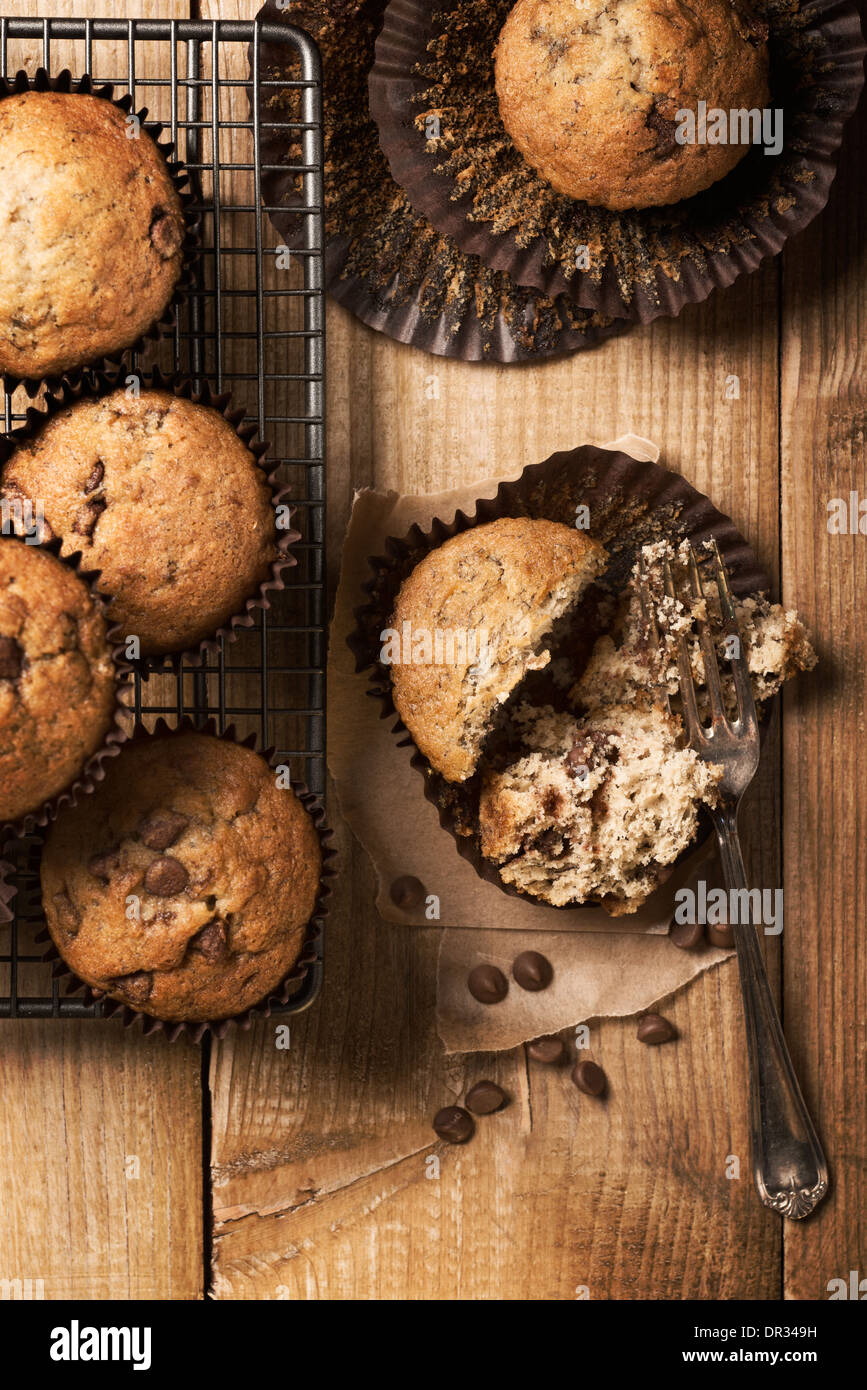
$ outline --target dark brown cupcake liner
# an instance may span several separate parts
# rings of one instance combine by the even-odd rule
[[[784,147],[779,157],[767,157],[756,147],[725,178],[695,197],[666,207],[614,212],[557,194],[520,155],[501,126],[494,87],[493,50],[513,0],[389,0],[370,78],[370,102],[391,171],[418,213],[486,265],[550,297],[564,295],[583,308],[642,322],[678,314],[685,304],[699,302],[780,251],[788,238],[804,229],[827,203],[845,123],[855,109],[863,84],[864,45],[857,8],[846,0],[754,0],[755,11],[770,25],[771,108],[783,108]],[[428,110],[440,112],[447,144],[436,153],[415,121]],[[445,55],[434,58],[427,46],[444,33],[444,15],[459,17]],[[590,268],[576,269],[578,247],[589,248]],[[476,116],[489,135],[471,133]],[[493,216],[511,225],[495,231]],[[448,123],[461,134],[449,142]],[[439,83],[432,74],[449,69]]]
[[[368,107],[367,80],[385,0],[305,0],[282,9],[268,0],[256,19],[299,24],[316,39],[323,54],[325,145],[325,284],[332,296],[364,323],[390,337],[438,355],[470,361],[516,363],[585,349],[628,326],[603,313],[578,308],[563,296],[555,298],[515,285],[507,275],[488,269],[477,257],[464,255],[450,238],[442,236],[414,211],[403,190],[391,178]],[[291,250],[305,247],[305,219],[297,212],[302,200],[293,175],[282,170],[292,155],[279,131],[263,126],[261,137],[261,192],[273,224]],[[263,80],[291,82],[298,74],[292,47],[262,40],[259,66]],[[297,120],[298,90],[288,86],[282,91],[261,87],[260,114],[265,123],[278,116]]]
[[[232,427],[253,456],[269,488],[274,511],[277,556],[270,568],[270,575],[245,602],[243,610],[233,615],[210,635],[190,649],[134,659],[126,658],[128,665],[145,679],[151,674],[170,671],[177,673],[184,664],[192,664],[220,651],[221,647],[236,641],[240,632],[254,626],[257,611],[270,609],[272,595],[285,589],[284,572],[298,564],[290,549],[302,536],[293,528],[277,528],[278,508],[289,506],[290,488],[279,477],[279,468],[267,473],[263,460],[269,445],[255,439],[257,426],[246,422],[247,409],[234,403],[231,392],[218,393],[207,380],[197,389],[190,379],[163,373],[156,365],[147,371],[136,372],[143,388],[167,391],[179,398],[216,410]],[[101,399],[124,386],[127,368],[112,372],[85,371],[76,383],[66,381],[40,402],[39,408],[28,408],[24,425],[9,435],[0,435],[0,470],[17,447],[36,436],[50,418],[82,399]]]
[[[17,820],[4,822],[0,819],[0,846],[4,839],[18,838],[38,831],[53,822],[64,807],[77,805],[81,797],[89,794],[104,777],[106,760],[117,755],[121,746],[130,736],[131,706],[133,695],[131,678],[132,667],[125,657],[119,628],[106,617],[108,602],[96,587],[100,576],[99,572],[83,569],[81,552],[60,556],[60,541],[54,540],[31,548],[49,552],[63,565],[73,570],[87,587],[93,602],[106,619],[106,641],[115,668],[116,686],[114,715],[101,746],[86,761],[72,782],[58,794],[38,805]]]
[[[270,1018],[274,1007],[289,1003],[298,986],[317,963],[321,961],[327,911],[326,902],[331,893],[330,881],[337,873],[332,864],[337,855],[330,843],[333,833],[326,824],[325,811],[319,798],[302,782],[290,779],[291,788],[310,816],[319,839],[322,853],[322,867],[316,900],[298,958],[283,980],[260,1001],[238,1014],[218,1020],[175,1021],[161,1020],[108,997],[79,978],[67,964],[56,947],[47,928],[36,937],[38,943],[49,943],[43,961],[53,963],[52,977],[67,981],[66,995],[83,992],[87,1004],[101,1003],[105,1018],[121,1016],[125,1027],[140,1025],[144,1036],[160,1033],[173,1043],[183,1034],[198,1044],[207,1033],[221,1040],[232,1027],[247,1031],[256,1018]],[[214,719],[200,725],[185,715],[176,726],[171,726],[161,717],[151,732],[138,723],[129,741],[192,732],[210,735],[255,751],[274,769],[278,766],[272,749],[260,751],[255,733],[240,739],[233,725],[219,733]]]
[[[425,797],[437,808],[441,826],[453,836],[460,855],[472,864],[479,876],[511,896],[534,900],[503,881],[496,864],[482,855],[477,830],[478,773],[465,783],[449,783],[431,767],[400,718],[393,700],[389,668],[380,662],[381,632],[390,626],[401,584],[426,555],[459,533],[503,517],[545,518],[573,525],[578,504],[588,505],[591,522],[588,534],[604,544],[609,554],[609,564],[597,583],[605,592],[620,594],[629,579],[639,546],[654,540],[688,538],[697,546],[714,536],[728,570],[733,592],[739,596],[769,590],[770,582],[753,551],[732,522],[681,476],[656,464],[637,461],[623,453],[587,446],[554,454],[541,463],[527,467],[516,481],[501,483],[493,498],[480,498],[472,515],[459,510],[449,519],[436,518],[426,533],[417,524],[403,538],[387,538],[387,554],[368,559],[374,576],[363,586],[368,601],[355,610],[356,626],[347,639],[359,673],[373,673],[367,694],[381,704],[383,718],[396,718],[392,728],[400,746],[414,748],[411,764],[423,777]],[[683,853],[678,863],[696,850],[695,843]],[[573,910],[576,904],[568,904],[560,910]]]
[[[29,397],[34,398],[44,387],[54,392],[65,383],[78,383],[86,372],[109,372],[126,363],[152,343],[162,340],[176,327],[178,307],[184,302],[195,283],[194,267],[199,258],[201,221],[199,214],[193,208],[194,198],[189,186],[189,174],[180,160],[174,158],[174,144],[161,138],[166,128],[162,122],[147,119],[147,109],[143,108],[134,114],[163,157],[182,206],[185,224],[185,233],[181,271],[172,296],[160,317],[133,343],[109,356],[95,358],[59,374],[34,378],[20,378],[10,374],[0,374],[0,383],[9,395],[22,386]],[[107,101],[128,116],[132,113],[133,101],[131,94],[118,98],[114,97],[114,83],[95,86],[91,77],[86,74],[76,80],[67,69],[52,78],[41,66],[32,78],[23,69],[12,78],[0,78],[0,101],[28,90],[60,92],[93,96]]]
[[[14,882],[14,866],[0,858],[0,926],[13,920],[14,915],[10,905],[17,892],[17,888]],[[0,836],[0,854],[5,851],[5,846]]]

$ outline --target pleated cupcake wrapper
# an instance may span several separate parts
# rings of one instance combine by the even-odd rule
[[[143,679],[154,673],[178,672],[183,665],[193,664],[219,652],[222,646],[234,642],[240,633],[254,626],[257,611],[270,609],[272,595],[285,589],[284,572],[298,564],[290,549],[302,537],[299,531],[290,528],[277,530],[277,508],[289,505],[290,488],[281,481],[277,469],[267,474],[263,460],[268,448],[267,443],[255,440],[257,425],[245,423],[247,411],[234,403],[231,393],[218,393],[206,380],[200,390],[188,379],[163,373],[157,366],[136,374],[143,390],[164,390],[179,398],[216,410],[230,424],[256,461],[269,488],[275,516],[275,542],[278,554],[270,568],[270,577],[259,585],[255,594],[246,600],[243,610],[231,617],[213,633],[193,647],[183,651],[126,660]],[[8,436],[0,436],[0,469],[19,445],[34,439],[48,420],[81,399],[101,399],[124,387],[128,372],[122,368],[111,372],[87,372],[75,383],[65,382],[36,407],[28,408],[25,424]]]
[[[387,555],[368,559],[373,575],[364,588],[368,601],[355,610],[356,627],[346,640],[356,659],[357,672],[374,672],[367,694],[381,704],[383,718],[396,718],[392,728],[400,746],[414,748],[411,764],[422,775],[425,797],[437,808],[441,826],[453,836],[459,853],[472,864],[479,876],[513,897],[529,898],[502,880],[496,864],[482,855],[477,831],[478,773],[466,783],[449,783],[431,767],[400,718],[393,699],[389,668],[380,663],[381,631],[390,627],[401,584],[425,556],[455,535],[503,517],[545,518],[574,526],[578,504],[589,506],[590,535],[604,544],[609,554],[609,565],[598,583],[616,595],[626,586],[640,545],[656,540],[689,538],[696,546],[715,536],[736,596],[768,590],[769,580],[753,551],[731,521],[680,475],[653,463],[637,461],[623,453],[587,446],[554,454],[541,463],[527,467],[517,480],[500,484],[493,498],[480,498],[472,515],[459,510],[449,519],[436,518],[426,533],[416,525],[405,536],[386,540]]]
[[[728,176],[697,197],[663,208],[613,212],[556,194],[512,146],[510,158],[486,164],[483,146],[468,136],[457,83],[444,87],[440,105],[442,125],[455,124],[464,138],[462,167],[489,171],[489,202],[496,200],[495,180],[508,187],[512,179],[543,207],[541,231],[530,239],[518,226],[497,232],[490,220],[471,220],[476,182],[436,171],[454,147],[434,152],[415,122],[434,83],[416,68],[432,61],[426,45],[443,31],[442,15],[457,10],[466,24],[461,33],[461,61],[478,70],[482,104],[498,121],[492,50],[514,0],[493,0],[482,7],[474,0],[390,0],[376,48],[376,61],[370,77],[370,102],[391,171],[417,211],[468,254],[478,255],[484,264],[549,297],[566,296],[578,306],[621,318],[648,322],[661,315],[676,316],[686,303],[696,303],[779,252],[788,238],[804,229],[827,203],[845,123],[855,109],[862,89],[865,48],[857,9],[847,0],[814,0],[797,8],[788,0],[756,0],[755,10],[771,26],[771,108],[783,108],[784,147],[779,157],[768,157],[754,148]],[[588,269],[576,268],[581,246],[592,261]],[[510,193],[500,193],[504,218],[513,205]]]
[[[96,752],[88,758],[75,778],[62,792],[36,806],[22,817],[12,821],[0,822],[0,845],[4,838],[16,838],[36,832],[53,822],[64,807],[76,805],[82,797],[92,792],[96,784],[104,779],[106,760],[117,755],[121,746],[129,737],[133,691],[131,679],[132,666],[126,659],[120,631],[107,617],[108,600],[97,588],[100,572],[83,569],[81,551],[62,557],[60,541],[55,540],[28,548],[49,552],[62,564],[72,569],[86,586],[95,605],[106,618],[106,642],[111,654],[116,674],[116,690],[114,716],[103,742]]]
[[[149,344],[163,340],[176,326],[178,309],[195,286],[195,267],[201,252],[201,218],[193,206],[195,199],[189,187],[190,176],[181,161],[174,157],[174,144],[160,139],[166,128],[162,122],[147,120],[147,109],[143,108],[134,114],[163,157],[173,184],[181,202],[185,225],[181,271],[172,296],[160,317],[134,342],[110,355],[92,359],[61,373],[34,378],[22,378],[9,374],[0,374],[0,383],[9,395],[21,386],[32,399],[44,387],[53,392],[66,383],[76,384],[88,372],[109,372],[131,361],[135,354],[143,352]],[[32,79],[22,70],[14,78],[0,79],[0,101],[30,90],[42,92],[50,91],[93,96],[107,101],[128,116],[134,112],[132,95],[114,98],[114,84],[95,86],[89,74],[75,80],[68,69],[51,78],[44,68],[39,68]]]
[[[14,866],[0,858],[0,926],[13,920],[14,914],[10,905],[18,892],[14,881]],[[0,837],[0,856],[5,848],[2,837]]]
[[[277,987],[256,1004],[236,1015],[217,1020],[173,1021],[158,1019],[94,989],[78,977],[63,959],[46,927],[36,938],[38,943],[49,943],[43,961],[53,963],[52,976],[67,982],[66,995],[83,992],[86,1004],[103,1003],[105,1018],[122,1016],[125,1028],[140,1024],[144,1036],[161,1033],[172,1043],[183,1035],[198,1044],[207,1033],[221,1040],[232,1027],[247,1031],[256,1018],[270,1018],[274,1006],[288,1003],[314,963],[321,958],[331,884],[336,872],[333,862],[337,856],[330,843],[333,833],[326,823],[325,811],[319,798],[302,782],[290,779],[291,789],[310,816],[318,836],[322,853],[322,867],[315,905],[298,958]],[[240,739],[234,725],[219,734],[215,719],[199,725],[185,715],[177,725],[172,726],[160,717],[151,734],[142,723],[138,723],[129,742],[160,736],[174,736],[191,732],[210,735],[255,751],[274,769],[279,765],[272,749],[260,751],[255,733]]]
[[[475,256],[466,256],[413,210],[403,190],[392,180],[367,106],[367,75],[373,61],[373,44],[386,1],[306,0],[285,10],[268,0],[256,19],[301,25],[316,39],[323,53],[326,144],[326,209],[325,284],[332,296],[364,323],[392,338],[443,357],[512,364],[585,349],[629,326],[597,311],[580,309],[563,296],[555,298],[514,284],[508,276],[489,269]],[[303,204],[292,174],[275,167],[287,163],[286,132],[264,126],[261,133],[261,192],[265,204],[282,209],[268,214],[283,242],[292,249],[305,248],[305,220],[296,210]],[[261,42],[260,67],[262,79],[297,79],[297,64],[291,46]],[[262,87],[259,112],[264,122],[275,120],[273,105],[281,93]],[[298,92],[287,87],[284,100],[298,102]],[[342,137],[329,146],[329,133],[340,127]]]

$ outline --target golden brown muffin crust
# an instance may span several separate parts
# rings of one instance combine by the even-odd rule
[[[138,399],[121,389],[100,400],[82,399],[49,420],[34,439],[23,444],[8,459],[0,477],[0,496],[41,502],[50,531],[62,540],[65,555],[81,550],[86,569],[101,571],[100,590],[113,598],[108,613],[126,635],[138,635],[143,656],[182,650],[208,637],[242,608],[267,578],[277,554],[274,508],[264,474],[229,422],[218,411],[158,390],[142,391]]]
[[[465,659],[437,664],[397,661],[392,665],[393,702],[420,750],[448,781],[462,781],[472,775],[493,712],[528,671],[546,664],[550,655],[542,647],[553,622],[569,607],[603,566],[606,554],[600,544],[574,528],[542,519],[504,518],[462,532],[425,556],[401,587],[391,625],[399,634],[407,623],[411,632],[465,633],[477,638],[477,650]],[[482,633],[490,653],[488,660],[478,657]]]
[[[278,788],[275,771],[255,752],[211,735],[187,733],[145,739],[126,745],[95,792],[72,814],[62,814],[50,832],[42,863],[43,902],[51,936],[64,959],[81,979],[144,1012],[166,1020],[215,1020],[242,1012],[275,989],[296,962],[316,900],[321,870],[321,845],[312,819],[292,791]]]
[[[106,639],[106,623],[85,584],[74,571],[47,552],[9,537],[0,539],[0,823],[17,820],[63,791],[102,745],[113,719],[116,700],[116,671]]]
[[[767,30],[739,0],[593,0],[518,0],[502,29],[495,55],[497,93],[503,123],[523,157],[560,193],[614,210],[665,204],[691,197],[728,173],[747,152],[744,144],[677,144],[674,119],[681,108],[696,111],[701,100],[711,109],[761,109],[768,104]]]
[[[133,139],[123,112],[106,100],[85,94],[29,91],[0,102],[0,371],[25,379],[57,374],[127,348],[164,314],[181,272],[185,229],[182,205],[163,157],[143,127]]]

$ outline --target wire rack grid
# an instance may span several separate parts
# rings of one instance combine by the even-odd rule
[[[177,671],[155,662],[146,678],[135,678],[135,714],[151,727],[161,715],[173,724],[185,715],[252,734],[322,800],[325,792],[325,582],[324,345],[321,79],[318,50],[307,34],[290,25],[229,22],[0,18],[0,75],[11,77],[19,70],[89,74],[96,85],[111,83],[117,97],[131,93],[134,111],[146,106],[149,120],[160,120],[189,173],[202,236],[194,284],[179,309],[173,333],[129,360],[131,372],[152,366],[231,393],[268,445],[267,461],[291,490],[292,524],[302,535],[292,552],[299,563],[285,573],[287,587],[237,640]],[[63,991],[35,938],[44,927],[39,896],[39,838],[31,837],[1,847],[17,888],[11,924],[0,926],[0,1017],[100,1017],[104,1009]],[[299,238],[290,255],[281,245],[260,196],[262,129],[285,130],[287,163],[297,185]],[[282,43],[294,51],[294,79],[276,83],[260,76],[260,45]],[[313,1001],[322,983],[322,923],[318,923],[317,954],[282,1013],[298,1013]],[[1,399],[6,433],[24,421],[27,399],[19,392]],[[290,109],[269,110],[269,87],[294,90]]]

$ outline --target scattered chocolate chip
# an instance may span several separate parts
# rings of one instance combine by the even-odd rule
[[[128,975],[117,977],[111,982],[112,992],[119,993],[134,1004],[141,1004],[147,1001],[152,991],[153,985],[153,976],[151,972],[139,971]]]
[[[474,1085],[467,1094],[466,1105],[474,1113],[480,1115],[488,1115],[503,1108],[507,1100],[506,1093],[494,1082],[487,1080],[482,1080]]]
[[[442,1109],[434,1116],[433,1127],[438,1137],[452,1144],[462,1144],[468,1141],[473,1135],[475,1131],[474,1121],[468,1112],[461,1107],[451,1106]]]
[[[732,926],[727,923],[707,924],[707,937],[710,944],[715,947],[723,949],[731,949],[734,945],[734,935]]]
[[[538,1038],[529,1043],[527,1049],[529,1057],[533,1060],[548,1065],[559,1064],[564,1059],[566,1048],[563,1039],[555,1035],[550,1035]]]
[[[574,775],[582,769],[586,768],[587,762],[588,750],[586,744],[575,744],[570,750],[566,757],[567,770],[571,770]]]
[[[91,538],[101,515],[106,509],[106,501],[99,499],[94,499],[79,509],[74,520],[73,527],[76,534]]]
[[[676,128],[676,123],[672,120],[665,117],[654,107],[649,111],[645,120],[646,127],[655,133],[657,140],[655,154],[658,159],[666,159],[677,150],[678,144],[675,136]]]
[[[0,679],[16,680],[20,675],[23,662],[23,653],[17,641],[10,637],[0,636]]]
[[[180,248],[183,237],[182,232],[175,218],[162,207],[158,206],[154,208],[149,231],[151,242],[162,258],[167,260],[174,256]]]
[[[676,1030],[670,1022],[657,1013],[647,1013],[639,1021],[637,1033],[638,1040],[648,1045],[659,1045],[676,1038]]]
[[[67,934],[74,935],[78,932],[81,922],[80,914],[66,891],[61,891],[53,895],[53,901],[57,915],[58,923]]]
[[[578,1089],[589,1096],[600,1097],[604,1092],[607,1085],[607,1078],[601,1067],[589,1060],[583,1060],[576,1063],[571,1074],[573,1082]]]
[[[425,891],[424,886],[418,878],[410,875],[405,875],[399,877],[392,882],[390,889],[390,895],[393,903],[402,910],[410,911],[420,906],[425,898]]]
[[[85,495],[92,493],[100,486],[104,478],[104,466],[101,461],[97,461],[84,485],[84,489]]]
[[[480,964],[473,968],[468,977],[468,988],[473,997],[478,1001],[485,1004],[492,1004],[500,1002],[505,998],[508,991],[508,982],[500,969],[490,964]]]
[[[170,856],[164,856],[152,862],[145,873],[144,884],[147,891],[157,896],[169,897],[177,895],[188,885],[189,877],[187,870],[178,860]]]
[[[704,926],[701,922],[691,923],[675,923],[670,927],[669,938],[673,944],[684,950],[696,949],[704,941]]]
[[[119,862],[117,850],[108,850],[97,853],[89,861],[87,867],[90,874],[108,883],[112,872]]]
[[[207,925],[189,941],[189,948],[202,954],[207,962],[211,964],[217,963],[225,956],[227,949],[227,935],[225,923],[218,918]]]
[[[153,812],[139,827],[139,837],[146,847],[156,851],[162,851],[174,844],[189,823],[188,818],[180,813],[170,810]]]
[[[537,951],[524,951],[513,961],[512,974],[516,982],[522,989],[532,992],[538,992],[548,987],[553,977],[553,969],[547,958]]]

